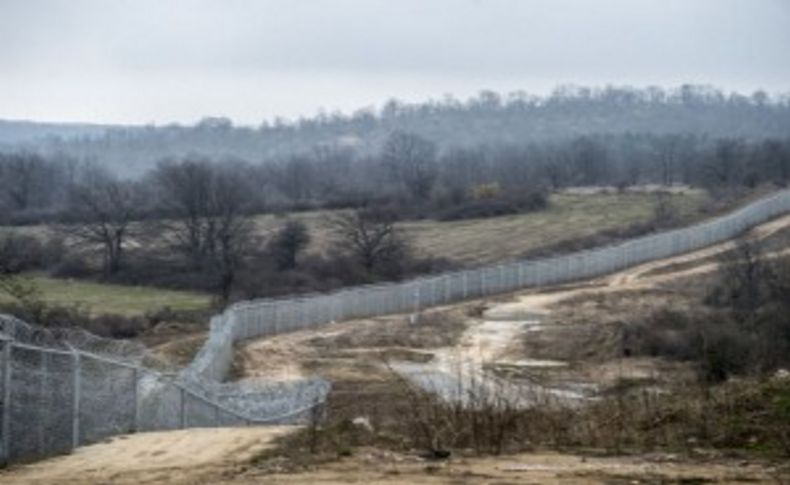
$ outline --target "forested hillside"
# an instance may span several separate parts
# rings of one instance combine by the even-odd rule
[[[95,160],[123,175],[139,175],[162,159],[197,154],[212,158],[233,158],[256,162],[312,153],[318,147],[351,149],[362,157],[378,153],[388,136],[395,131],[414,133],[436,144],[442,152],[455,148],[469,148],[484,145],[521,145],[533,142],[567,139],[581,135],[639,133],[663,134],[680,133],[700,136],[758,138],[785,136],[790,132],[790,101],[787,95],[771,96],[761,91],[748,94],[726,93],[711,87],[685,85],[674,89],[617,87],[597,88],[561,87],[545,98],[520,92],[505,94],[483,91],[476,97],[463,101],[448,97],[442,100],[411,104],[391,100],[380,109],[362,109],[352,114],[335,113],[289,121],[281,120],[267,121],[256,127],[235,126],[226,118],[207,118],[192,126],[176,125],[120,128],[111,126],[104,135],[95,131],[53,132],[54,136],[23,144],[29,149],[47,154],[57,153],[73,158]],[[0,142],[9,137],[0,124]]]

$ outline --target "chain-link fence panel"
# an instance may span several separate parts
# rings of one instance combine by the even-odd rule
[[[91,356],[75,354],[79,356],[75,361],[77,365],[79,388],[79,410],[78,414],[80,434],[78,444],[90,444],[115,435],[136,431],[137,383],[137,372],[136,368],[123,366]]]
[[[9,349],[3,360],[8,359],[7,368],[9,375],[3,379],[8,386],[7,393],[4,385],[3,416],[3,441],[7,443],[5,458],[10,461],[27,461],[70,450],[74,442],[74,427],[72,418],[75,400],[75,394],[73,384],[74,365],[72,356],[65,353],[53,352],[42,352],[32,347],[22,346],[17,347],[5,342]]]

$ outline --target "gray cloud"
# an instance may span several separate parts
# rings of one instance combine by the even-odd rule
[[[738,90],[786,90],[790,72],[790,3],[781,0],[255,0],[7,0],[0,3],[0,117],[136,122],[190,121],[206,114],[225,114],[246,123],[277,115],[311,114],[319,107],[348,110],[394,96],[414,100],[451,92],[463,97],[483,88],[545,91],[557,83],[671,84],[700,81]]]

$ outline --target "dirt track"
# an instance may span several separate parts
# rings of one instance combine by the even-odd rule
[[[393,457],[389,459],[374,456],[366,461],[365,455],[337,462],[304,474],[256,476],[254,468],[246,470],[245,462],[272,445],[272,440],[290,431],[289,427],[230,429],[199,429],[141,434],[116,438],[110,442],[81,448],[71,455],[47,460],[30,466],[14,467],[0,474],[0,482],[27,484],[70,483],[347,483],[351,481],[373,483],[463,483],[471,482],[594,483],[627,483],[635,480],[680,479],[732,482],[745,478],[758,481],[776,480],[774,471],[768,467],[737,462],[691,463],[655,461],[645,458],[584,458],[572,455],[532,454],[501,458],[485,458],[455,461],[450,464],[437,465]],[[492,304],[482,318],[469,326],[458,347],[474,359],[511,361],[512,346],[528,328],[534,315],[547,314],[557,302],[584,294],[649,288],[661,282],[715,269],[716,265],[707,261],[676,272],[648,275],[650,271],[680,263],[699,261],[732,248],[734,243],[724,243],[692,253],[642,265],[579,285],[523,293],[506,302]],[[258,375],[277,375],[284,378],[303,376],[299,363],[306,355],[316,357],[308,342],[318,335],[326,336],[353,330],[360,323],[348,322],[307,332],[300,332],[250,343],[243,355],[243,366]],[[758,238],[764,238],[790,226],[790,215],[757,227],[751,233]]]

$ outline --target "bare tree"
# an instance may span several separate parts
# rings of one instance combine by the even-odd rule
[[[387,264],[401,261],[408,249],[407,245],[395,227],[393,218],[382,211],[370,210],[358,210],[353,212],[343,214],[334,218],[332,224],[340,243],[351,252],[355,259],[371,274]]]
[[[671,134],[659,137],[653,140],[654,149],[656,153],[656,161],[659,174],[659,179],[662,185],[671,186],[675,180],[675,174],[681,148],[681,144],[682,140],[680,135]]]
[[[32,206],[37,187],[40,183],[46,169],[46,165],[43,159],[37,155],[22,153],[14,153],[2,156],[2,175],[1,179],[3,190],[11,201],[13,210],[24,211]]]
[[[669,227],[675,222],[678,216],[676,207],[674,205],[670,194],[664,191],[658,191],[655,195],[655,204],[653,210],[653,223],[656,228]]]
[[[420,200],[428,199],[438,174],[438,169],[436,161],[436,148],[435,144],[415,134],[399,132],[395,132],[389,137],[384,146],[382,155],[385,163],[392,174],[415,199]]]
[[[223,302],[229,301],[238,270],[250,250],[253,239],[253,223],[244,213],[244,208],[249,199],[249,192],[244,180],[238,173],[227,169],[216,173],[211,188],[210,195],[208,231],[206,235],[208,239],[209,256],[219,276],[218,287],[219,293]]]
[[[312,159],[306,156],[293,156],[276,166],[276,184],[280,191],[294,202],[300,202],[308,200],[312,197],[312,190],[315,183],[315,167]]]
[[[715,187],[730,187],[734,185],[740,172],[742,159],[744,151],[743,143],[739,140],[735,139],[722,139],[717,141],[712,155],[708,162],[704,167],[705,171],[709,178],[708,183]]]
[[[770,265],[766,262],[760,242],[745,238],[738,240],[733,254],[727,254],[722,257],[719,266],[719,284],[714,287],[709,297],[711,301],[727,306],[741,322],[754,316],[755,311],[766,301],[770,292],[770,284],[774,279]]]
[[[606,146],[601,141],[586,136],[575,139],[570,145],[572,173],[576,176],[576,182],[582,185],[595,185],[600,183],[607,178],[609,170],[609,158]]]
[[[84,180],[73,187],[70,196],[69,205],[70,213],[76,222],[64,225],[59,229],[82,245],[100,247],[103,259],[102,264],[105,276],[109,277],[117,273],[121,267],[125,246],[130,236],[133,221],[142,214],[142,202],[137,195],[136,185],[132,182],[117,180],[105,172],[94,168],[87,172]]]
[[[571,178],[570,158],[568,152],[562,147],[556,144],[548,144],[541,150],[542,161],[539,165],[539,169],[542,173],[544,178],[551,188],[555,190],[559,189],[568,184]]]
[[[223,302],[229,299],[239,266],[248,252],[253,238],[253,225],[244,211],[252,198],[251,189],[239,167],[230,165],[221,168],[206,161],[186,160],[179,163],[167,163],[159,166],[155,175],[159,188],[159,204],[165,218],[162,227],[163,237],[169,240],[172,247],[183,254],[196,270],[210,270],[217,275],[217,288]]]
[[[780,184],[787,185],[790,180],[790,144],[786,140],[784,144],[779,140],[764,140],[760,146],[760,154],[761,160],[766,172],[774,176]]]
[[[153,176],[155,182],[159,190],[158,205],[163,217],[162,235],[172,239],[171,246],[186,255],[195,269],[201,269],[208,251],[206,234],[209,230],[209,198],[214,170],[208,161],[187,159],[179,163],[167,162],[160,164]]]

